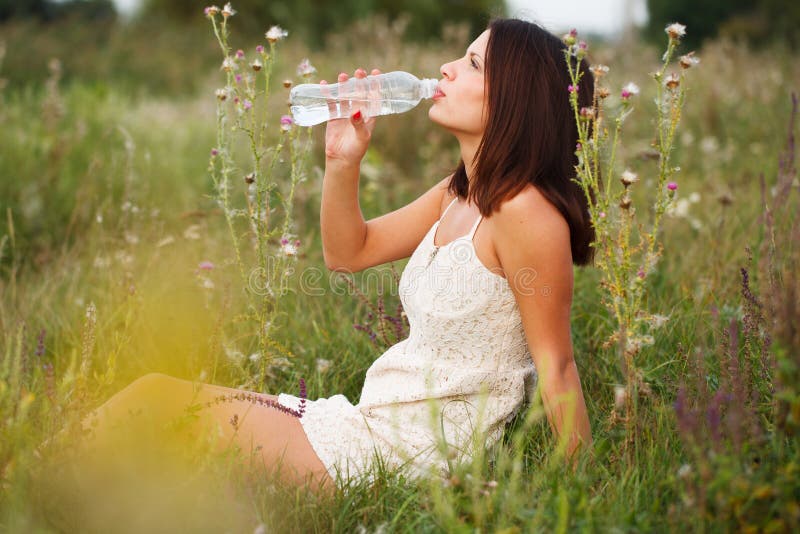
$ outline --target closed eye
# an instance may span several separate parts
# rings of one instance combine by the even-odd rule
[[[478,69],[478,66],[474,60],[475,59],[471,59],[471,64],[474,68]]]

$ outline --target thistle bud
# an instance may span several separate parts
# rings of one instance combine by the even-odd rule
[[[261,70],[263,65],[262,64],[262,63],[259,59],[255,59],[251,64],[251,68],[256,72]]]
[[[252,173],[247,174],[244,179],[246,184],[251,184],[255,182],[255,173],[254,173],[250,172]]]
[[[605,87],[600,87],[597,92],[598,96],[600,99],[604,99],[608,97],[610,95],[610,91]]]
[[[292,80],[287,79],[283,81],[283,87],[287,89],[291,88],[293,84]]]

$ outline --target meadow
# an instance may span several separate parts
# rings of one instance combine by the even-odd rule
[[[357,402],[367,367],[390,345],[408,335],[395,285],[405,261],[346,276],[324,267],[319,228],[324,126],[307,133],[295,127],[273,162],[278,195],[265,200],[278,214],[289,196],[292,216],[278,233],[264,232],[252,244],[246,223],[232,221],[219,201],[219,168],[211,152],[219,143],[216,90],[226,84],[210,26],[193,59],[169,80],[193,78],[198,88],[176,96],[131,88],[131,80],[88,81],[67,73],[57,55],[36,59],[42,82],[0,84],[0,292],[0,432],[0,526],[9,532],[89,531],[374,532],[702,531],[789,532],[800,527],[798,429],[800,425],[800,313],[798,189],[795,140],[800,64],[786,46],[757,50],[729,40],[709,41],[696,54],[702,60],[686,77],[687,92],[674,147],[676,198],[661,224],[662,257],[646,283],[646,308],[666,319],[636,356],[635,366],[648,387],[631,400],[614,347],[606,343],[615,326],[603,300],[602,273],[591,267],[576,269],[572,324],[574,350],[593,430],[595,456],[572,473],[553,452],[557,443],[537,404],[514,420],[498,447],[441,480],[411,481],[387,471],[375,485],[356,484],[328,499],[242,473],[200,451],[172,472],[153,458],[115,466],[111,474],[70,469],[68,443],[39,452],[36,446],[142,375],[151,372],[267,393],[295,393],[302,377],[310,400],[340,393]],[[440,64],[462,55],[471,38],[464,27],[448,27],[438,47],[402,42],[403,23],[374,18],[328,40],[324,52],[312,52],[289,34],[275,49],[264,136],[272,147],[287,139],[278,117],[287,113],[285,80],[306,81],[295,69],[305,57],[317,68],[311,82],[359,67],[402,70],[436,78]],[[458,156],[456,141],[427,120],[424,103],[408,114],[381,117],[361,171],[360,206],[366,220],[403,206],[454,169]],[[634,82],[640,86],[618,150],[619,169],[634,168],[642,179],[632,198],[644,220],[654,184],[652,81],[647,74],[658,68],[661,50],[629,38],[617,43],[589,43],[592,62],[611,66],[606,80],[611,88]],[[287,289],[269,298],[247,285],[240,266],[259,266],[255,244],[272,251]],[[246,202],[246,177],[244,171],[230,178],[231,202]],[[4,46],[5,62],[21,63],[20,35]],[[231,159],[247,168],[247,143],[232,142]],[[161,50],[153,68],[168,68],[181,54]],[[258,42],[238,42],[234,28],[231,43],[251,57]],[[237,255],[231,235],[243,236]],[[623,417],[634,402],[635,421]],[[292,145],[304,157],[296,167]]]

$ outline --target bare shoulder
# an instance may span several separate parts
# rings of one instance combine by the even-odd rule
[[[572,258],[569,226],[563,215],[536,187],[531,185],[513,197],[503,202],[499,210],[490,217],[492,240],[497,259],[508,279],[513,280],[521,273],[535,272],[542,279],[547,279],[549,284],[563,285],[571,286],[572,272]]]
[[[551,235],[557,239],[566,239],[569,243],[569,227],[567,221],[558,209],[533,185],[530,185],[513,197],[503,202],[498,211],[491,215],[492,224],[496,229],[498,234],[506,233],[517,234],[521,232],[538,236]]]

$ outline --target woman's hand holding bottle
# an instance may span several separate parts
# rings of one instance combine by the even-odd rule
[[[370,92],[379,92],[379,86],[372,87],[368,81],[359,81],[366,78],[367,74],[365,70],[359,68],[354,72],[355,90],[352,100],[344,100],[338,105],[345,106],[349,119],[332,119],[327,122],[325,155],[327,164],[342,165],[348,167],[358,167],[367,150],[375,123],[375,117],[369,108]],[[340,84],[348,80],[348,74],[340,73],[337,80]],[[327,102],[332,112],[338,104],[332,98]],[[379,69],[372,69],[371,75],[381,74]],[[324,80],[320,80],[321,86],[328,83]]]

